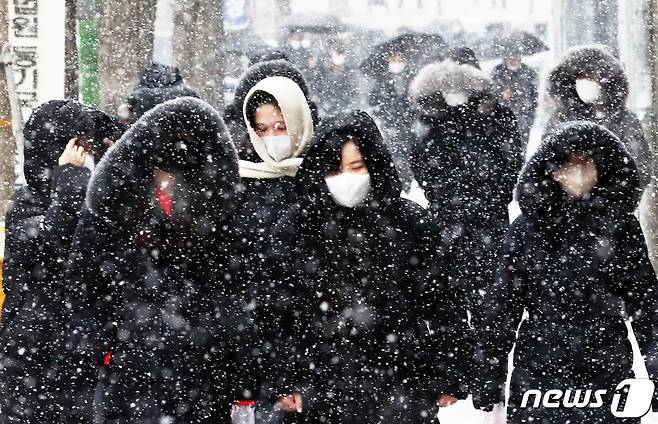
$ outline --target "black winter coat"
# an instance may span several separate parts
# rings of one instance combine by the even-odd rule
[[[294,185],[294,179],[289,176],[272,179],[244,179],[242,183],[244,191],[241,204],[236,211],[231,226],[236,242],[232,264],[233,281],[240,289],[243,321],[249,325],[241,329],[242,348],[235,361],[241,365],[238,371],[242,386],[235,388],[245,392],[241,394],[243,398],[257,398],[274,401],[280,396],[290,393],[294,384],[292,377],[279,369],[279,365],[285,367],[287,355],[281,359],[277,348],[289,349],[289,327],[294,322],[290,319],[296,309],[293,279],[293,237],[295,225],[295,208],[297,196]]]
[[[258,156],[253,149],[247,130],[243,115],[243,108],[247,95],[252,88],[262,80],[269,77],[278,76],[289,78],[298,85],[306,97],[312,115],[314,126],[319,123],[317,106],[311,99],[311,91],[303,75],[297,67],[287,60],[280,59],[253,64],[242,76],[236,90],[233,102],[225,107],[224,120],[238,151],[241,160],[258,161]]]
[[[318,129],[311,148],[296,178],[300,199],[300,217],[296,225],[299,261],[296,267],[302,274],[299,291],[305,295],[303,314],[295,328],[301,332],[295,339],[301,343],[298,376],[304,376],[312,388],[306,394],[305,403],[309,422],[353,423],[408,422],[430,422],[436,414],[435,401],[438,394],[450,394],[460,398],[466,398],[469,367],[470,334],[466,321],[466,308],[443,274],[443,266],[438,233],[427,212],[411,201],[400,198],[402,184],[376,125],[368,113],[357,111],[326,119]],[[338,168],[341,146],[329,140],[338,131],[349,131],[355,138],[369,171],[372,187],[367,206],[352,208],[339,207],[330,196],[323,177]]]
[[[230,237],[226,224],[232,211],[238,180],[237,154],[218,113],[204,102],[191,98],[180,98],[160,105],[143,116],[110,151],[100,164],[90,183],[86,205],[72,245],[72,251],[67,271],[68,288],[71,298],[67,369],[67,380],[73,390],[66,409],[69,422],[90,422],[95,413],[110,422],[158,423],[163,421],[179,423],[215,423],[228,419],[231,403],[228,354],[233,348],[233,329],[239,325],[234,310],[235,298],[228,269]],[[154,173],[156,169],[172,173],[176,180],[170,217],[158,204],[154,195]],[[100,411],[93,411],[94,389],[99,385],[104,389]],[[98,367],[111,349],[112,356],[99,381]]]
[[[518,129],[524,143],[527,143],[530,131],[534,123],[538,100],[538,76],[537,71],[525,64],[521,64],[520,69],[512,70],[504,64],[498,64],[493,71],[491,77],[496,87],[496,90],[501,104],[511,109],[515,115],[518,123]],[[505,97],[501,94],[508,91],[512,93],[510,97]]]
[[[562,123],[579,120],[593,121],[612,131],[626,146],[638,167],[642,187],[646,187],[651,180],[654,164],[651,151],[639,119],[626,105],[629,92],[629,83],[622,65],[608,50],[606,46],[576,46],[564,55],[559,64],[550,72],[547,82],[548,94],[555,104],[545,128],[545,133],[548,134]],[[586,104],[580,99],[576,91],[576,78],[584,75],[601,83],[603,95],[595,105]]]
[[[0,328],[0,422],[54,423],[59,420],[59,365],[57,360],[63,353],[63,331],[62,318],[65,314],[64,273],[70,245],[83,205],[90,173],[88,169],[71,165],[58,166],[58,160],[69,140],[77,136],[90,136],[95,138],[94,143],[101,147],[103,138],[112,136],[111,131],[103,125],[112,121],[106,115],[90,109],[75,101],[48,101],[33,112],[24,129],[25,143],[25,155],[24,170],[27,183],[14,194],[6,219],[6,239],[3,274],[6,296]]]
[[[608,423],[617,421],[610,414],[610,399],[618,383],[632,376],[632,352],[624,322],[629,316],[652,381],[658,377],[658,282],[648,258],[647,249],[639,224],[633,213],[639,200],[640,188],[637,170],[629,153],[612,133],[594,123],[578,122],[568,124],[549,136],[523,170],[517,188],[517,196],[523,213],[509,229],[495,285],[486,297],[487,313],[478,335],[474,389],[476,406],[483,407],[504,400],[502,390],[507,370],[507,355],[516,340],[508,417],[510,423],[528,422],[531,417],[539,423],[567,422]],[[597,409],[539,409],[520,408],[523,393],[529,389],[554,389],[608,389],[604,407]],[[585,152],[596,162],[598,181],[590,198],[578,200],[569,197],[553,178],[553,174],[570,152]],[[520,321],[525,310],[529,315],[526,320]]]
[[[412,84],[411,95],[418,112],[418,122],[421,127],[420,136],[412,152],[412,165],[416,178],[430,203],[430,208],[443,231],[442,240],[451,264],[450,275],[462,289],[469,300],[471,312],[475,317],[480,313],[481,290],[486,290],[491,285],[500,249],[508,223],[508,205],[511,201],[517,174],[521,168],[523,147],[518,135],[515,117],[511,110],[497,102],[491,80],[477,69],[468,65],[458,65],[450,60],[424,68]],[[469,98],[466,104],[449,107],[443,94],[456,91],[462,92]]]

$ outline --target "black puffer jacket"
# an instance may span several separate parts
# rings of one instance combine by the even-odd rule
[[[280,59],[256,63],[249,68],[241,78],[236,90],[233,102],[225,107],[224,119],[231,135],[233,141],[238,149],[240,159],[247,160],[257,160],[258,156],[254,150],[250,141],[243,115],[243,108],[246,97],[252,88],[258,83],[267,77],[279,76],[289,78],[298,85],[306,97],[312,116],[314,125],[318,124],[319,120],[317,107],[312,98],[311,91],[304,77],[297,67],[287,60]]]
[[[508,223],[508,205],[511,201],[517,174],[521,168],[523,147],[518,134],[515,118],[511,110],[498,102],[490,79],[479,70],[469,65],[458,65],[450,60],[425,67],[413,82],[410,94],[417,110],[420,136],[412,152],[412,165],[416,178],[430,203],[430,208],[443,231],[443,243],[451,264],[451,277],[456,280],[469,300],[472,314],[477,317],[481,308],[479,290],[486,290],[491,283],[497,262],[497,257]],[[458,104],[459,99],[467,99],[466,103]]]
[[[204,102],[191,98],[181,98],[164,103],[144,115],[109,152],[100,164],[89,186],[86,206],[74,239],[67,274],[67,288],[71,298],[67,381],[73,389],[67,410],[69,422],[91,422],[94,389],[98,383],[97,370],[108,350],[113,352],[110,364],[103,372],[104,401],[102,413],[111,423],[135,422],[216,423],[228,418],[230,398],[229,364],[225,359],[235,343],[232,337],[239,324],[232,308],[235,298],[228,271],[230,236],[226,225],[232,210],[238,178],[237,155],[219,114]],[[156,170],[173,173],[175,181],[172,210],[169,216],[155,197],[154,174]]]
[[[610,401],[616,385],[632,375],[632,352],[624,320],[633,317],[632,325],[651,378],[655,382],[658,375],[658,281],[649,261],[645,242],[638,222],[633,213],[639,201],[640,189],[637,170],[630,154],[612,133],[600,126],[587,122],[575,122],[560,128],[548,137],[523,170],[517,188],[517,194],[523,215],[516,219],[508,232],[496,283],[486,298],[487,313],[477,339],[475,402],[481,408],[503,400],[502,388],[507,370],[507,355],[516,340],[508,420],[513,423],[534,421],[543,423],[566,422],[609,423],[617,420],[610,415]],[[554,389],[608,389],[604,407],[597,409],[540,409],[520,408],[523,393],[529,389]],[[552,176],[569,154],[584,152],[596,162],[598,180],[590,198],[577,200],[568,196]],[[529,314],[515,336],[524,311]]]
[[[56,359],[62,354],[62,317],[64,313],[64,270],[73,234],[79,219],[90,174],[88,169],[71,165],[58,166],[58,160],[70,139],[77,136],[91,137],[99,158],[103,150],[102,139],[114,137],[110,118],[75,101],[50,101],[34,110],[24,129],[25,145],[24,173],[27,183],[14,194],[6,219],[6,240],[3,269],[4,287],[7,296],[0,326],[0,422],[11,419],[15,422],[46,423],[57,422],[58,413],[59,371]]]
[[[189,86],[185,84],[178,68],[171,66],[158,63],[152,63],[144,69],[140,75],[139,81],[131,95],[129,96],[127,101],[130,107],[131,117],[131,122],[135,122],[148,111],[160,104],[175,98],[189,96],[199,98],[198,92]]]
[[[326,119],[318,129],[311,148],[296,178],[300,199],[300,216],[296,225],[298,253],[296,269],[301,273],[298,292],[305,294],[303,313],[297,326],[300,358],[298,371],[313,388],[306,393],[305,403],[309,422],[356,423],[403,422],[407,423],[430,422],[435,414],[435,399],[440,394],[449,394],[462,398],[467,396],[470,337],[464,304],[445,278],[437,230],[427,212],[414,203],[400,197],[402,185],[392,159],[372,118],[364,112],[357,111]],[[338,206],[330,196],[324,177],[339,168],[341,145],[333,137],[338,132],[351,134],[355,138],[371,177],[371,192],[367,205],[353,208]]]
[[[564,54],[559,64],[550,72],[547,82],[548,94],[555,104],[552,113],[546,126],[545,133],[549,133],[561,123],[578,120],[586,120],[596,122],[613,132],[626,146],[638,167],[642,188],[650,182],[654,166],[651,149],[644,135],[643,129],[636,115],[626,107],[629,90],[629,83],[622,65],[608,50],[605,46],[593,45],[576,47]],[[602,97],[594,104],[585,104],[576,93],[576,77],[589,77],[600,83],[602,90]]]

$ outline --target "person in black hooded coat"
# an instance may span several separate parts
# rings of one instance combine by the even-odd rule
[[[134,123],[144,114],[156,106],[169,100],[180,97],[194,97],[199,98],[198,92],[186,84],[185,84],[178,68],[173,66],[166,65],[154,62],[142,70],[137,84],[132,94],[128,97],[127,101],[130,113],[129,122]]]
[[[556,67],[551,70],[547,80],[547,92],[554,105],[543,133],[548,134],[562,123],[578,120],[586,120],[596,122],[613,132],[625,145],[633,157],[640,173],[640,180],[642,187],[646,187],[651,181],[654,166],[651,150],[638,117],[626,105],[629,92],[629,81],[620,61],[611,54],[606,46],[598,45],[578,46],[566,52]]]
[[[478,69],[448,60],[429,65],[422,70],[411,86],[410,95],[418,113],[419,137],[412,150],[411,163],[416,178],[430,204],[430,209],[443,231],[442,239],[451,268],[450,276],[468,299],[471,314],[476,318],[481,313],[481,290],[487,290],[492,283],[499,252],[508,223],[508,205],[511,201],[517,174],[521,168],[523,147],[518,134],[515,117],[511,110],[497,101],[492,81]]]
[[[65,265],[74,231],[81,212],[91,171],[81,163],[86,154],[98,160],[107,148],[106,139],[115,139],[119,128],[109,117],[72,100],[49,101],[35,109],[24,128],[25,146],[24,172],[27,183],[14,194],[6,219],[6,240],[3,270],[4,286],[7,296],[0,325],[0,422],[52,423],[57,421],[59,406],[57,402],[59,387],[57,381],[59,370],[54,358],[62,354],[62,317],[65,311],[63,292]],[[75,160],[70,159],[72,154],[80,157]],[[72,138],[76,138],[76,145],[71,145]]]
[[[538,101],[538,73],[532,68],[522,62],[520,57],[513,57],[511,58],[505,58],[502,63],[495,66],[492,72],[491,77],[495,84],[497,93],[501,102],[512,110],[517,118],[519,129],[523,142],[527,143],[531,129],[534,124]]]
[[[296,229],[296,244],[299,248],[297,268],[300,272],[299,291],[306,299],[296,327],[299,356],[295,373],[305,390],[304,405],[308,422],[353,423],[406,423],[435,422],[437,400],[444,405],[467,396],[470,364],[470,337],[464,304],[445,278],[437,230],[426,211],[414,203],[400,197],[402,185],[391,156],[373,119],[366,112],[356,111],[325,119],[317,131],[311,147],[296,178],[300,206]],[[361,203],[340,201],[324,178],[365,177],[369,180],[369,192],[362,192]],[[345,165],[345,146],[357,147],[362,159]]]
[[[238,151],[240,158],[246,160],[256,160],[258,156],[252,146],[243,115],[243,107],[248,94],[254,86],[267,77],[279,76],[289,78],[297,84],[303,92],[311,112],[314,125],[319,123],[318,109],[312,98],[312,94],[307,82],[299,69],[288,60],[280,59],[256,63],[249,68],[241,78],[236,90],[233,102],[225,107],[224,120]]]
[[[216,423],[228,419],[230,407],[227,354],[239,340],[233,340],[233,329],[241,325],[233,307],[234,299],[228,268],[231,238],[226,225],[234,206],[236,187],[239,181],[237,154],[218,112],[202,101],[192,98],[179,98],[162,104],[144,115],[106,155],[90,182],[86,205],[73,242],[67,273],[67,290],[71,299],[66,382],[73,388],[66,410],[69,422],[91,422],[95,413],[111,423]],[[94,393],[100,378],[104,392],[94,413]],[[98,371],[103,360],[107,366]]]
[[[641,422],[637,419],[621,420],[610,415],[610,399],[618,383],[633,376],[632,367],[633,355],[624,320],[629,317],[650,377],[655,383],[658,370],[658,282],[648,257],[646,244],[637,218],[633,215],[641,193],[637,169],[630,154],[617,137],[603,127],[590,122],[575,122],[564,125],[548,136],[522,171],[517,188],[517,196],[522,212],[509,228],[495,285],[486,298],[487,313],[479,332],[473,390],[476,407],[485,408],[504,401],[503,388],[507,372],[507,356],[516,340],[508,410],[508,423],[542,423],[571,422],[584,423]],[[550,389],[607,389],[603,407],[575,409],[521,408],[522,395],[529,389],[539,389],[544,393]],[[584,183],[576,190],[564,173],[575,158],[590,169]],[[529,318],[520,322],[525,309]]]

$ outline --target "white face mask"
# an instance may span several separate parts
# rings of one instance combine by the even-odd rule
[[[371,187],[371,181],[369,173],[362,173],[344,172],[334,176],[326,177],[325,181],[332,197],[337,204],[351,208],[357,206],[363,202],[369,194]]]
[[[576,90],[578,95],[583,102],[589,104],[594,102],[600,97],[601,93],[601,88],[600,84],[596,82],[589,79],[577,79],[576,82]]]
[[[334,54],[333,56],[332,54],[332,61],[334,65],[339,66],[343,66],[345,63],[346,59],[345,55]]]
[[[130,117],[130,107],[128,104],[124,103],[120,105],[119,106],[117,110],[117,115],[119,119],[124,120],[128,120]]]
[[[293,153],[292,148],[292,141],[290,136],[285,135],[283,136],[269,136],[261,137],[269,154],[274,160],[278,162],[291,157]]]
[[[85,156],[84,164],[83,162],[83,167],[89,169],[93,174],[93,172],[95,168],[95,163],[93,155],[87,154]]]
[[[449,92],[444,95],[445,100],[448,105],[453,107],[457,106],[462,105],[468,102],[468,93],[461,91],[457,92]]]
[[[577,198],[581,198],[590,193],[596,184],[597,180],[597,172],[595,164],[584,165],[564,167],[560,168],[554,175],[555,179],[565,191],[571,196]]]
[[[507,67],[509,70],[516,71],[520,69],[521,68],[521,64],[519,63],[515,63],[517,64],[508,64]]]
[[[404,62],[389,62],[389,71],[394,74],[398,74],[402,72],[405,69],[406,65]]]
[[[311,46],[311,40],[309,39],[303,39],[303,41],[301,43],[302,47],[303,47],[307,49]]]
[[[293,50],[297,50],[301,48],[301,41],[297,40],[290,40],[289,42],[290,46]]]

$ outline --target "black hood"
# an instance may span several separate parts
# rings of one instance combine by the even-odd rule
[[[593,212],[600,211],[606,216],[633,213],[639,202],[641,194],[638,171],[630,154],[623,144],[613,133],[601,126],[587,121],[577,121],[565,124],[546,137],[538,150],[522,169],[516,189],[516,196],[524,216],[539,219],[548,219],[555,223],[562,221],[569,213],[577,210]],[[584,152],[596,162],[598,174],[597,183],[589,199],[576,201],[570,199],[558,183],[553,178],[553,174],[571,152]]]
[[[241,122],[243,121],[242,113],[243,109],[243,105],[249,91],[258,83],[264,79],[269,77],[278,76],[289,78],[299,86],[307,100],[315,126],[319,122],[318,117],[317,108],[311,97],[308,85],[300,70],[287,60],[280,59],[261,62],[255,64],[248,68],[241,78],[236,90],[233,102],[226,107],[225,118]]]
[[[217,111],[201,100],[188,97],[171,100],[158,106],[147,113],[111,148],[97,167],[90,182],[87,194],[87,206],[94,215],[104,218],[111,222],[125,222],[144,212],[138,209],[148,209],[148,201],[152,197],[154,188],[154,170],[158,169],[175,174],[177,179],[175,198],[174,215],[193,223],[199,231],[210,231],[225,215],[234,198],[236,187],[239,182],[237,155],[223,122]]]
[[[49,192],[52,171],[69,140],[75,137],[83,136],[92,139],[95,152],[96,160],[100,159],[107,149],[102,140],[106,138],[113,140],[118,139],[125,129],[102,112],[94,110],[74,100],[53,100],[41,105],[34,110],[24,127],[23,133],[25,141],[24,152],[24,173],[28,186],[34,190],[45,193]]]
[[[178,68],[157,63],[153,63],[142,71],[137,85],[127,101],[131,110],[131,119],[133,122],[140,118],[142,115],[156,106],[169,100],[179,97],[199,97],[198,92],[184,83]]]
[[[158,63],[153,63],[145,68],[141,73],[138,86],[140,87],[153,88],[159,88],[168,87],[179,84],[183,82],[178,68],[173,66],[166,65]]]
[[[619,60],[614,57],[604,45],[591,45],[576,47],[566,52],[556,67],[550,72],[547,82],[547,89],[550,96],[565,108],[576,110],[591,107],[580,100],[576,91],[576,79],[580,76],[591,76],[600,82],[604,93],[603,103],[605,107],[611,111],[620,111],[625,109],[629,88],[628,79]]]
[[[382,204],[387,204],[400,198],[402,184],[393,160],[383,140],[380,130],[370,115],[363,111],[353,111],[324,119],[316,131],[309,150],[296,177],[297,190],[302,200],[313,206],[322,208],[335,203],[330,199],[324,178],[332,171],[336,171],[339,167],[341,150],[339,146],[331,146],[328,142],[329,138],[338,132],[346,130],[354,137],[368,169],[371,178],[372,192],[372,199]]]
[[[483,114],[490,114],[496,103],[493,83],[489,77],[476,67],[466,64],[460,64],[450,59],[425,66],[414,79],[409,90],[409,96],[413,106],[420,115],[426,117],[440,117],[448,113],[452,114],[464,108],[476,109]],[[449,92],[464,92],[468,97],[468,102],[462,106],[449,106],[444,95]]]

